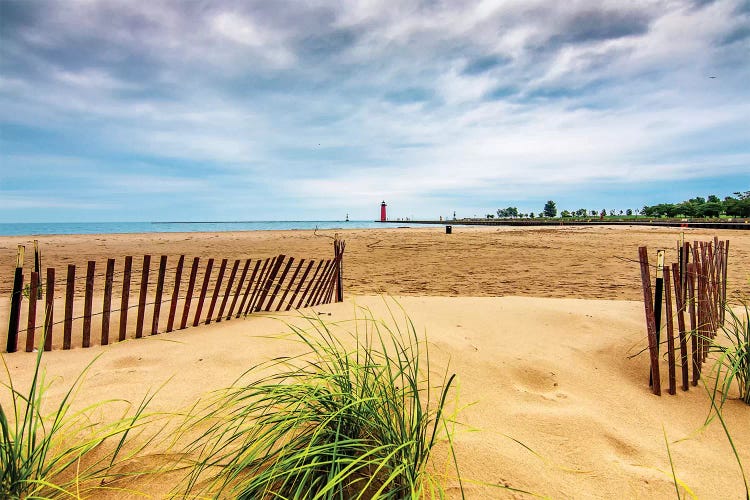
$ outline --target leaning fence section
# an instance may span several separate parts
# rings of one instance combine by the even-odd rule
[[[661,364],[660,349],[666,344],[666,354],[668,393],[672,395],[676,394],[678,370],[682,391],[688,391],[690,385],[696,386],[700,380],[702,367],[707,358],[710,343],[724,323],[727,298],[727,275],[729,251],[729,242],[716,238],[712,241],[679,242],[677,246],[677,262],[664,265],[664,250],[657,251],[656,266],[649,264],[647,247],[639,247],[639,255],[650,363],[650,385],[654,394],[661,395]],[[655,267],[655,281],[652,287],[651,272]]]
[[[345,242],[337,238],[334,242],[334,255],[332,259],[296,259],[283,254],[267,259],[187,259],[183,254],[173,263],[164,254],[152,262],[152,254],[136,259],[129,255],[120,262],[110,259],[103,263],[89,261],[83,271],[69,264],[62,274],[56,268],[48,268],[42,274],[37,257],[26,282],[23,269],[24,249],[20,247],[15,271],[6,348],[7,352],[16,352],[20,344],[28,352],[41,348],[45,350],[83,348],[168,332],[189,327],[241,318],[254,313],[287,311],[343,300],[343,285],[342,274]]]

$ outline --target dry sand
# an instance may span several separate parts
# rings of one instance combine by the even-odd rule
[[[314,308],[333,322],[353,317],[354,303],[371,307],[377,316],[386,317],[381,298],[371,294],[383,292],[395,295],[432,344],[432,367],[439,371],[447,366],[460,377],[460,405],[468,405],[458,417],[467,427],[456,435],[456,449],[469,498],[503,498],[511,495],[470,481],[505,484],[555,498],[651,498],[674,496],[664,435],[669,439],[677,475],[701,498],[742,498],[745,490],[729,445],[717,421],[701,431],[710,403],[701,388],[659,398],[647,391],[648,357],[627,358],[646,344],[637,265],[632,262],[639,244],[672,248],[678,233],[661,229],[574,228],[509,230],[501,228],[455,228],[454,235],[443,235],[442,228],[402,229],[346,231],[346,302]],[[101,353],[75,403],[79,406],[115,396],[138,402],[146,392],[172,377],[153,402],[152,409],[172,411],[189,404],[210,390],[226,386],[251,364],[291,350],[279,341],[260,337],[285,329],[277,320],[259,316],[102,347],[45,353],[44,363],[55,380],[49,395],[53,402],[88,362]],[[331,252],[331,241],[300,230],[293,232],[40,237],[46,266],[147,252],[236,258],[269,256],[279,253],[304,257],[327,257]],[[689,232],[687,239],[704,239],[715,234],[730,241],[730,289],[749,292],[750,234],[743,232]],[[735,400],[728,403],[724,414],[746,467],[750,464],[750,408]],[[3,355],[16,384],[24,385],[30,377],[34,353]],[[32,239],[0,237],[0,268],[12,269],[14,244]],[[161,497],[172,477],[147,487],[153,497]],[[0,401],[7,405],[7,393],[0,393]]]

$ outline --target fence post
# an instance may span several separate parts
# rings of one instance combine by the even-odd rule
[[[121,300],[120,317],[118,340],[123,341],[126,339],[127,329],[128,309],[130,290],[132,266],[132,256],[126,256],[124,264],[123,280]]]
[[[55,268],[48,268],[46,282],[45,313],[44,336],[44,350],[49,352],[52,348],[52,337],[54,318],[54,301],[55,279]]]
[[[95,261],[88,261],[85,286],[84,305],[83,331],[82,340],[82,347],[86,348],[90,347],[90,338],[92,314],[93,292],[94,287]]]
[[[186,294],[180,326],[180,329],[185,329],[187,325],[192,297],[196,281],[200,257],[194,257],[191,269],[191,273],[189,278],[188,287]]]
[[[336,257],[338,258],[337,281],[336,282],[336,302],[343,302],[343,256],[345,248],[345,242],[342,240],[338,240],[335,244],[337,249],[336,253]]]
[[[103,296],[102,316],[101,337],[100,341],[101,345],[108,345],[109,341],[110,320],[111,310],[112,288],[113,287],[114,275],[115,259],[108,259],[105,277],[104,298]]]
[[[36,324],[36,319],[37,299],[39,287],[39,272],[32,272],[31,276],[28,313],[26,336],[26,352],[32,352],[34,347]]]
[[[18,245],[17,254],[17,259],[15,272],[13,289],[11,299],[11,306],[8,332],[6,349],[8,353],[16,352],[17,348],[18,334],[20,318],[20,312],[23,289],[23,265],[25,249],[24,245]]]
[[[143,323],[145,315],[146,304],[150,266],[150,255],[144,255],[143,262],[138,308],[135,338],[141,338],[143,333]]]
[[[682,390],[687,392],[689,383],[688,380],[688,358],[685,325],[685,303],[683,297],[682,282],[683,278],[679,271],[679,267],[676,263],[672,263],[672,274],[674,285],[677,309],[678,330],[680,349],[681,370],[682,378]]]
[[[666,307],[665,311],[666,317],[667,340],[668,358],[668,380],[669,384],[668,393],[672,395],[676,394],[676,376],[674,334],[672,308],[672,300],[670,270],[669,265],[663,269],[664,273],[664,281],[665,303]]]
[[[69,264],[68,267],[66,285],[66,296],[64,316],[64,326],[63,349],[68,351],[71,347],[72,339],[72,332],[73,310],[74,306],[75,284],[76,266],[73,264]]]
[[[171,332],[173,329],[179,293],[181,279],[185,256],[181,255],[179,258],[177,267],[175,273],[175,281],[170,304],[170,307],[166,332]]]
[[[652,389],[655,395],[661,395],[659,366],[658,363],[658,346],[656,338],[656,330],[650,276],[647,249],[646,247],[639,247],[639,256],[641,271],[641,276],[644,299],[644,303],[650,356]]]
[[[158,329],[163,292],[167,261],[167,256],[163,254],[160,258],[160,262],[153,310],[151,335],[155,335],[158,334]]]

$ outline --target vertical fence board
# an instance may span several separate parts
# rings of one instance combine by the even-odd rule
[[[324,263],[321,259],[316,267],[314,272],[302,294],[299,301],[296,306],[296,309],[299,309],[304,300],[306,299],[309,292],[313,286],[316,282],[316,278],[321,268]]]
[[[6,351],[10,353],[16,352],[18,343],[18,335],[20,324],[21,303],[23,294],[23,265],[25,250],[24,245],[18,245],[16,266],[14,276],[13,290],[11,297],[11,307],[9,313],[9,323],[6,347]]]
[[[641,278],[644,297],[644,304],[647,328],[651,368],[652,387],[654,395],[661,395],[660,380],[660,374],[659,370],[655,320],[653,308],[653,301],[647,251],[646,247],[639,247],[639,256],[641,271]]]
[[[163,254],[160,258],[160,262],[156,288],[153,312],[152,321],[151,335],[155,335],[158,334],[158,329],[160,318],[160,312],[162,301],[167,262],[167,256]]]
[[[270,311],[273,302],[281,288],[284,281],[294,261],[294,257],[290,257],[282,273],[274,290],[271,294],[266,306],[265,310],[266,312]]]
[[[241,260],[237,259],[234,264],[229,279],[221,305],[218,312],[216,322],[220,322],[222,320],[225,309],[230,296],[238,268]]]
[[[274,264],[276,259],[276,256],[272,259],[267,258],[264,263],[255,285],[251,296],[249,302],[245,311],[245,316],[253,312],[254,312],[254,305],[261,292],[262,286],[265,282],[266,278]]]
[[[279,312],[289,292],[294,285],[296,279],[306,259],[301,259],[298,264],[290,280],[288,285],[283,294],[277,305],[276,311]]]
[[[686,337],[685,326],[685,307],[684,296],[682,286],[684,279],[679,270],[678,264],[674,263],[672,266],[672,275],[674,283],[675,296],[677,311],[678,331],[680,350],[682,390],[686,392],[689,388],[688,357]]]
[[[180,326],[180,329],[186,329],[192,298],[194,291],[197,275],[199,264],[199,257],[194,257],[191,269],[183,310]]]
[[[71,348],[72,332],[72,324],[75,287],[75,282],[76,266],[70,263],[68,266],[66,286],[66,297],[64,322],[63,345],[63,349],[67,350]]]
[[[112,292],[114,276],[115,259],[108,259],[105,275],[105,281],[102,311],[102,321],[100,341],[101,345],[107,345],[109,342],[109,335],[111,310]]]
[[[241,294],[244,282],[248,272],[251,261],[251,259],[246,259],[233,299],[229,310],[227,314],[226,320],[231,320],[239,298]]]
[[[285,256],[283,254],[278,256],[267,277],[262,286],[262,291],[259,298],[258,302],[254,310],[257,311],[261,311],[263,307],[264,302],[267,297],[269,293],[274,280],[280,268],[283,263]]]
[[[687,274],[687,283],[688,293],[687,291],[690,324],[691,334],[690,332],[692,357],[692,385],[697,387],[699,376],[698,347],[696,305],[695,288],[695,270],[696,262],[688,263]]]
[[[126,339],[129,302],[131,280],[132,266],[132,256],[126,256],[124,264],[123,279],[121,300],[120,317],[118,340],[123,341]]]
[[[324,290],[328,284],[331,276],[335,269],[335,261],[329,261],[330,262],[326,267],[325,271],[321,276],[318,284],[313,296],[311,306],[319,305],[322,301],[322,294]]]
[[[87,270],[85,286],[84,305],[83,330],[82,339],[82,347],[86,348],[90,347],[91,326],[92,320],[93,293],[96,262],[94,261],[88,261],[87,266]]]
[[[213,292],[212,297],[209,308],[206,318],[205,324],[211,324],[213,314],[215,307],[221,288],[221,286],[226,267],[228,260],[226,259],[222,259],[220,266],[219,272],[215,286]]]
[[[170,332],[173,331],[174,324],[181,282],[181,278],[185,259],[185,255],[180,255],[175,273],[174,286],[172,296],[171,295],[170,307],[166,332]]]
[[[36,324],[36,315],[38,292],[40,290],[39,281],[39,273],[35,271],[31,273],[31,278],[29,294],[29,303],[27,320],[26,339],[25,352],[33,352],[34,347]]]
[[[314,264],[314,260],[310,260],[306,268],[295,289],[286,307],[285,311],[289,311],[293,306],[295,300],[299,292],[304,284],[307,277],[311,269]]]
[[[676,363],[675,354],[673,316],[671,285],[671,272],[669,266],[665,266],[664,271],[665,310],[666,316],[668,363],[668,381],[669,385],[668,392],[671,396],[676,393]]]
[[[135,338],[141,338],[143,334],[143,325],[145,314],[150,268],[150,255],[144,255],[139,298],[137,318]]]
[[[319,275],[306,302],[305,303],[305,307],[308,307],[318,305],[314,301],[320,288],[322,283],[328,272],[331,266],[331,260],[326,260],[323,269]]]
[[[727,272],[729,249],[729,240],[725,240],[723,261],[722,272],[722,300],[724,307],[722,307],[722,314],[721,321],[723,325],[725,321],[726,306],[727,300],[726,292],[727,280]]]
[[[45,313],[44,336],[44,350],[49,352],[52,348],[54,315],[55,272],[55,268],[48,268],[47,273],[45,297]]]
[[[244,313],[245,315],[246,313],[245,305],[248,299],[253,288],[254,281],[260,267],[260,260],[256,260],[256,262],[251,277],[248,282],[241,302],[235,317],[238,318]]]
[[[200,318],[205,299],[209,284],[211,272],[213,265],[214,259],[210,258],[207,262],[204,278],[199,299],[194,317],[193,326],[197,326],[200,322]]]

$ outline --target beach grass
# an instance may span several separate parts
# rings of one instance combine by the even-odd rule
[[[146,396],[131,414],[132,404],[121,400],[106,400],[81,409],[73,409],[73,400],[95,359],[86,366],[69,387],[59,403],[49,411],[45,408],[46,395],[50,387],[45,380],[45,373],[41,366],[43,349],[36,356],[33,376],[28,388],[24,391],[13,383],[4,355],[2,359],[7,381],[0,382],[10,393],[10,406],[0,406],[0,462],[3,466],[0,472],[0,497],[10,499],[53,498],[81,498],[98,489],[116,489],[108,484],[117,476],[116,471],[131,458],[139,454],[150,440],[144,440],[140,431],[154,420],[144,412],[153,396]],[[102,422],[99,417],[125,407],[124,413],[113,421]],[[131,447],[130,440],[137,435],[141,445]],[[128,475],[137,474],[131,470]]]
[[[723,340],[710,339],[710,351],[717,355],[713,369],[714,385],[711,396],[714,403],[717,397],[719,402],[715,406],[720,408],[732,392],[732,386],[736,385],[740,399],[750,406],[750,306],[744,303],[742,312],[738,313],[731,307],[726,308],[728,316],[725,324],[719,329],[723,335]]]
[[[406,317],[402,326],[391,327],[365,310],[364,316],[347,325],[326,323],[317,317],[307,317],[309,328],[289,326],[292,335],[285,338],[302,344],[306,353],[298,356],[281,357],[252,367],[228,389],[216,394],[186,422],[185,431],[203,429],[185,451],[196,459],[183,486],[183,494],[246,499],[257,498],[337,499],[352,498],[440,498],[445,496],[444,484],[447,476],[452,476],[463,494],[445,409],[447,397],[456,377],[445,370],[437,382],[431,372],[428,344],[419,336],[412,322]],[[448,448],[452,471],[437,471],[430,464],[431,451],[439,444]]]

